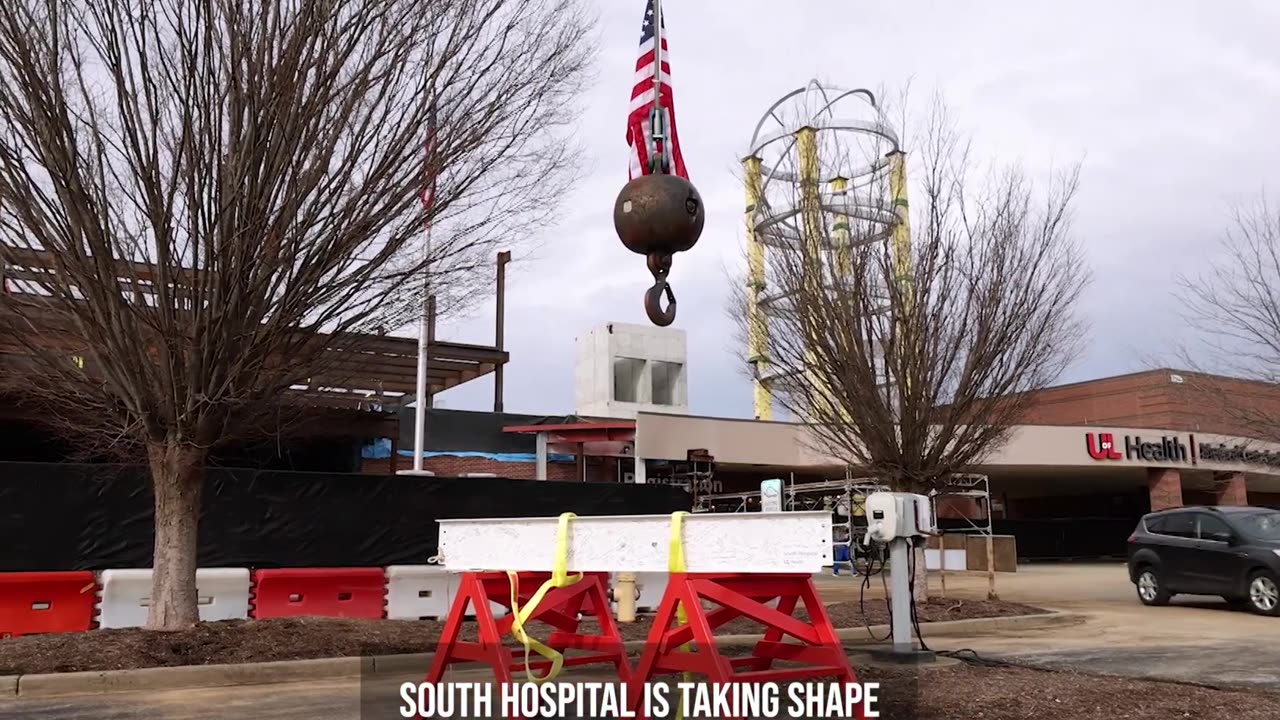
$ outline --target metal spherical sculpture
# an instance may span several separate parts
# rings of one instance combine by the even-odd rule
[[[699,193],[689,181],[675,175],[665,174],[641,175],[627,183],[617,197],[613,214],[615,229],[622,243],[633,252],[644,255],[668,255],[689,250],[696,244],[704,227],[705,219],[703,204]]]

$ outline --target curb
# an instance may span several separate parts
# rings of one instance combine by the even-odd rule
[[[71,695],[120,693],[144,690],[177,690],[272,684],[376,675],[386,675],[426,671],[434,653],[416,653],[385,656],[334,658],[222,665],[189,666],[8,676],[0,676],[0,697],[47,698]],[[1083,623],[1086,617],[1073,613],[1056,612],[1042,614],[924,623],[927,637],[971,634],[986,631],[1051,627]],[[874,644],[865,627],[836,629],[840,640]],[[729,635],[716,638],[724,646],[754,645],[762,635]],[[624,641],[624,648],[629,651],[643,649],[647,641]],[[872,632],[882,636],[890,630],[887,625],[871,626]]]
[[[372,667],[370,672],[375,675],[418,672],[425,676],[435,653],[415,653],[371,657]]]
[[[239,664],[171,667],[26,675],[0,678],[0,689],[12,681],[20,698],[55,697],[70,695],[117,693],[144,690],[176,690],[295,682],[322,678],[358,675],[363,669],[374,667],[374,658],[349,657]]]
[[[1078,625],[1087,621],[1088,615],[1070,612],[1055,611],[1028,615],[969,619],[921,624],[926,636],[942,637],[971,635],[975,633],[1019,629],[1034,629]],[[886,624],[882,632],[889,630]]]
[[[1086,621],[1087,617],[1074,613],[1056,611],[1026,615],[980,618],[922,623],[921,627],[926,638],[935,637],[965,636],[978,633],[1016,629],[1036,629],[1080,624]],[[872,638],[870,633],[880,637],[887,635],[891,629],[888,624],[867,626],[835,629],[837,637],[849,644],[877,644],[881,642]],[[716,637],[719,643],[730,646],[752,645],[761,639],[762,635],[731,635]],[[644,641],[624,643],[628,650],[644,648]]]

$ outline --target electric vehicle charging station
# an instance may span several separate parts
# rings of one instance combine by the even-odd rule
[[[892,649],[889,653],[876,653],[886,659],[915,662],[935,660],[934,654],[917,646],[912,637],[913,599],[911,585],[911,561],[912,541],[936,533],[936,524],[931,502],[927,496],[912,493],[876,492],[866,497],[865,510],[868,523],[867,542],[874,541],[888,544],[890,552],[891,592],[890,600]]]

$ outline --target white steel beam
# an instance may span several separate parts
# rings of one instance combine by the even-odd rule
[[[687,572],[813,573],[832,563],[831,512],[789,512],[778,513],[700,514],[686,516],[683,521],[683,542]],[[462,519],[440,520],[439,549],[442,566],[451,571],[552,571],[555,561],[558,518]],[[667,572],[671,521],[670,515],[577,517],[571,520],[568,562],[569,571],[597,572]]]

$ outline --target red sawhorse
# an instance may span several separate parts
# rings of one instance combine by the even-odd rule
[[[514,651],[503,644],[503,637],[511,632],[514,613],[495,619],[490,601],[511,610],[511,587],[508,575],[502,572],[464,573],[426,679],[427,683],[440,683],[450,664],[478,662],[490,665],[497,682],[512,683],[512,673],[525,667],[523,650]],[[555,630],[543,642],[556,651],[575,650],[592,651],[585,654],[564,656],[563,667],[602,664],[612,665],[620,682],[629,681],[630,670],[621,638],[610,612],[607,573],[585,573],[582,580],[570,586],[550,589],[527,619],[549,623]],[[552,577],[552,573],[522,572],[518,574],[518,605],[523,609],[541,585]],[[600,635],[584,635],[579,632],[578,613],[589,610],[600,627]],[[464,617],[475,615],[479,642],[460,640]],[[528,668],[539,676],[545,674],[552,664],[548,659],[529,661]]]
[[[683,673],[699,675],[715,684],[738,682],[784,682],[807,679],[830,678],[843,683],[858,682],[809,574],[748,574],[672,573],[654,621],[642,656],[628,687],[628,709],[644,719],[643,683],[653,682],[658,674]],[[720,654],[713,633],[715,629],[738,618],[748,618],[764,626],[764,637],[756,643],[749,656],[730,658]],[[677,604],[683,605],[688,624],[677,626]],[[808,615],[808,622],[792,616],[797,606],[802,604]],[[801,667],[773,668],[775,661],[784,661]],[[697,653],[680,650],[687,643],[694,643]],[[704,601],[719,607],[713,610],[704,609]],[[764,604],[777,599],[776,608]],[[784,635],[794,640],[784,643]]]

